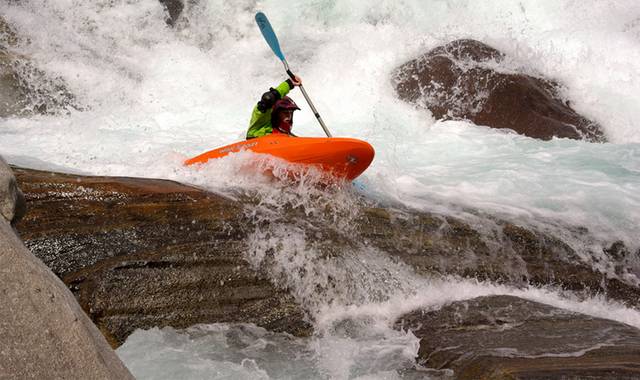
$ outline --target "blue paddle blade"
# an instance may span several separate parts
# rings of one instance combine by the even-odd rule
[[[264,38],[274,53],[281,61],[286,60],[281,50],[277,37],[274,32],[269,21],[264,13],[258,12],[255,17],[256,22],[258,25]]]

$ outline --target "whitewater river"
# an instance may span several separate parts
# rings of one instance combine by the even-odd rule
[[[339,202],[338,209],[347,210],[355,194],[383,204],[401,204],[415,209],[439,212],[474,221],[468,210],[494,215],[555,234],[585,258],[618,240],[635,250],[640,248],[640,5],[638,1],[474,1],[470,0],[340,1],[322,0],[294,2],[197,0],[190,3],[175,28],[165,26],[163,8],[155,1],[22,0],[19,5],[2,2],[0,14],[24,39],[11,51],[31,57],[33,64],[52,78],[60,77],[75,97],[77,108],[55,115],[0,119],[0,154],[12,164],[77,173],[164,178],[195,184],[220,192],[257,191],[264,198],[265,216],[297,200],[312,213],[327,202]],[[290,287],[315,320],[316,336],[305,340],[272,333],[251,325],[202,325],[183,331],[168,329],[135,332],[117,352],[135,376],[142,379],[211,378],[400,378],[399,369],[412,367],[419,341],[411,334],[389,328],[396,317],[419,306],[438,307],[450,301],[491,294],[508,294],[640,326],[640,313],[599,298],[579,301],[550,289],[518,289],[473,281],[425,279],[378,251],[366,248],[345,254],[342,263],[314,262],[312,250],[305,249],[305,229],[287,227],[285,220],[270,231],[255,231],[247,260],[260,267],[263,252],[277,244],[284,260],[272,268],[273,281]],[[563,84],[563,95],[578,112],[602,125],[610,143],[596,144],[560,139],[545,142],[460,121],[438,121],[396,98],[390,76],[395,67],[437,46],[458,38],[476,38],[504,52],[508,58],[502,70],[551,78]],[[377,152],[373,165],[345,193],[328,200],[306,187],[279,192],[265,179],[245,174],[238,169],[247,158],[240,155],[197,169],[182,167],[183,159],[244,138],[252,107],[264,91],[286,79],[281,64],[266,45],[252,17],[261,10],[270,18],[292,70],[302,77],[305,87],[334,136],[354,137],[370,142]],[[295,114],[295,133],[304,136],[324,136],[299,91],[290,94],[303,109]],[[311,290],[329,272],[341,281],[334,295],[315,295]],[[298,278],[281,275],[313,261],[318,275]],[[575,227],[585,227],[589,233],[574,237]]]

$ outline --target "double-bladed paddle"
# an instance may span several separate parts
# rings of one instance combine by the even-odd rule
[[[290,78],[295,79],[295,75],[291,71],[283,53],[282,52],[276,35],[269,21],[264,13],[258,12],[255,17],[255,19],[261,31],[263,36],[273,52],[283,63],[286,71]],[[299,86],[303,94],[303,95],[321,126],[328,137],[332,137],[329,131],[305,90],[301,83]]]

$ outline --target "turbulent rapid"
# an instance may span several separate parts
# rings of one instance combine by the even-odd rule
[[[365,205],[433,212],[458,218],[492,235],[496,232],[486,225],[486,215],[551,234],[576,251],[580,259],[602,272],[615,276],[602,250],[620,241],[633,252],[640,249],[640,23],[640,4],[634,1],[600,2],[548,1],[378,1],[305,1],[289,4],[273,1],[236,1],[201,0],[188,2],[173,28],[166,24],[167,11],[157,1],[62,1],[28,0],[0,5],[0,14],[22,39],[9,49],[28,58],[46,77],[60,79],[73,97],[72,105],[52,113],[0,119],[0,154],[13,165],[75,173],[172,179],[229,195],[249,194],[259,200],[256,207],[246,211],[254,225],[245,259],[278,286],[289,289],[307,313],[316,333],[304,339],[246,324],[197,325],[183,331],[170,328],[136,331],[117,352],[137,378],[402,378],[403,369],[412,368],[419,344],[413,333],[394,329],[393,322],[401,315],[417,308],[436,309],[454,301],[495,294],[512,295],[573,311],[623,322],[640,328],[640,312],[602,297],[581,297],[553,288],[519,287],[453,276],[427,278],[358,237],[358,231],[351,231],[354,211]],[[435,47],[459,38],[472,38],[494,46],[510,57],[501,70],[551,78],[563,85],[562,94],[576,110],[601,125],[609,142],[601,144],[565,139],[542,141],[460,120],[437,120],[428,112],[397,99],[390,75],[398,66]],[[286,78],[281,64],[266,45],[253,19],[258,10],[269,16],[293,71],[298,74],[333,135],[363,139],[375,147],[376,156],[370,168],[356,181],[329,189],[315,186],[313,177],[299,183],[279,182],[244,172],[247,154],[233,155],[197,168],[182,166],[184,159],[244,138],[253,106],[263,92]],[[294,119],[294,132],[301,136],[323,136],[323,132],[299,91],[289,94],[301,107]],[[638,285],[640,258],[624,280]],[[32,86],[51,86],[34,75]]]

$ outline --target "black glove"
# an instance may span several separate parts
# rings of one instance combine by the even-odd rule
[[[273,88],[270,88],[270,90],[262,95],[262,99],[258,102],[257,107],[259,111],[264,113],[268,109],[272,108],[276,101],[280,99],[281,97],[279,92]]]

